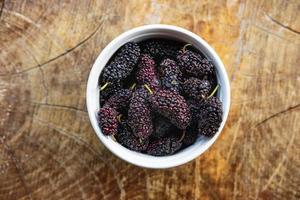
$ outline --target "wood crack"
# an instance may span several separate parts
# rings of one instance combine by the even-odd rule
[[[0,20],[2,15],[4,9],[5,1],[6,0],[3,0],[0,10]]]
[[[40,66],[39,64],[39,69],[41,73],[42,84],[44,88],[46,94],[45,95],[46,100],[45,100],[47,104],[48,100],[48,97],[49,91],[45,81],[45,77],[43,69],[40,67]]]
[[[282,158],[277,166],[267,181],[267,183],[262,187],[262,191],[264,191],[270,186],[272,182],[279,173],[281,168],[283,167],[288,155],[287,155],[291,146],[293,145],[295,137],[296,132],[295,131],[291,138],[286,148],[286,149],[285,153],[284,153]]]
[[[31,192],[28,187],[25,181],[24,169],[22,167],[19,163],[20,163],[18,159],[16,157],[14,152],[8,145],[4,143],[4,145],[11,160],[17,171],[17,173],[23,186],[27,196],[31,199],[32,199]]]
[[[67,109],[71,110],[78,111],[82,112],[87,113],[87,111],[82,109],[76,108],[78,107],[70,106],[55,104],[42,103],[34,102],[30,102],[34,105],[43,106],[53,107]]]
[[[102,17],[100,24],[97,26],[95,30],[84,39],[78,43],[74,46],[68,49],[64,52],[42,63],[41,63],[38,65],[33,66],[21,71],[15,73],[9,74],[7,75],[18,75],[32,70],[37,68],[41,68],[46,65],[64,56],[69,54],[71,52],[84,44],[89,40],[99,31],[102,26],[102,25],[104,22],[104,18]],[[0,76],[5,76],[5,74],[0,74]]]
[[[270,15],[266,14],[267,17],[274,23],[284,28],[285,29],[286,29],[294,33],[299,34],[300,34],[300,31],[298,31],[286,25],[285,25],[272,17]]]
[[[292,106],[284,110],[278,112],[268,117],[261,121],[262,122],[257,123],[255,127],[257,127],[265,123],[271,119],[280,115],[294,110],[298,108],[299,106],[300,108],[300,104],[296,104],[298,105]]]

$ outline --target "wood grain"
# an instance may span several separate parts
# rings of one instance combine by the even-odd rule
[[[39,1],[23,0],[0,0],[0,199],[208,199],[300,199],[300,122],[300,35],[300,2],[296,0],[219,0],[215,1],[177,0],[128,1],[92,0]],[[159,23],[172,24],[184,27],[200,35],[214,47],[224,62],[231,81],[232,95],[231,111],[225,128],[217,142],[202,156],[183,166],[166,170],[152,170],[139,168],[126,163],[115,157],[99,142],[90,125],[85,104],[85,91],[88,74],[93,62],[101,51],[114,37],[131,28],[150,23]]]

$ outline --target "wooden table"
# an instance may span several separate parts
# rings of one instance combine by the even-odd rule
[[[300,199],[300,193],[300,50],[300,0],[229,0],[225,1],[161,0],[144,1],[134,0],[123,1],[97,0],[50,1],[46,0],[0,0],[0,157],[0,199],[180,199]],[[86,110],[85,97],[86,84],[89,71],[97,56],[106,45],[119,34],[134,27],[153,23],[161,23],[178,25],[197,33],[211,44],[223,60],[231,80],[232,101],[230,114],[225,129],[215,144],[201,157],[181,167],[165,170],[142,169],[126,163],[111,154],[100,142],[91,127]]]

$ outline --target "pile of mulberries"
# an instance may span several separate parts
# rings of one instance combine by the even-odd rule
[[[100,100],[100,108],[98,112],[99,125],[104,135],[110,136],[121,145],[131,150],[155,156],[162,156],[171,155],[193,144],[204,137],[213,137],[217,132],[221,124],[223,115],[222,104],[217,96],[218,84],[218,80],[215,73],[215,68],[213,64],[207,57],[192,46],[177,41],[155,38],[139,42],[130,42],[123,45],[113,56],[103,70],[99,78]]]

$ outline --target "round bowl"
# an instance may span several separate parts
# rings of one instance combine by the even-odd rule
[[[87,85],[86,101],[89,118],[92,125],[99,139],[109,150],[120,158],[128,162],[141,167],[152,168],[168,168],[178,166],[186,163],[196,158],[207,150],[216,140],[222,131],[228,115],[230,104],[230,87],[228,77],[224,66],[220,58],[210,45],[197,35],[185,29],[179,27],[168,25],[156,24],[158,25],[148,25],[135,28],[124,33],[117,37],[106,46],[96,60],[90,72]],[[136,152],[128,149],[116,142],[110,137],[103,135],[98,123],[97,117],[97,113],[99,109],[99,91],[98,80],[101,72],[113,54],[124,44],[130,41],[139,41],[151,38],[158,38],[156,37],[173,39],[192,44],[196,48],[200,50],[204,54],[212,61],[215,66],[218,82],[220,86],[217,95],[223,103],[223,120],[217,133],[213,137],[209,138],[204,137],[198,138],[194,144],[174,154],[174,155],[158,157]]]

